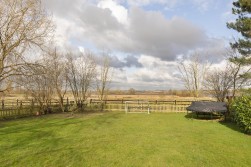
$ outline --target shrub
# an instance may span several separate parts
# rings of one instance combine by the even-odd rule
[[[235,121],[240,128],[242,130],[246,133],[251,134],[251,96],[243,96],[238,98],[231,104],[231,108],[230,108],[233,112],[234,121]]]

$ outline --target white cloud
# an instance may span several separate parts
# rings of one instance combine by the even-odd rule
[[[168,88],[179,89],[183,87],[179,82],[179,80],[176,76],[177,67],[177,63],[175,62],[169,62],[163,61],[158,58],[153,58],[155,57],[145,55],[141,55],[139,58],[139,62],[142,63],[143,67],[139,69],[130,71],[127,75],[128,76],[128,80],[127,84],[130,85],[129,87],[134,85],[134,88],[139,89],[144,89],[147,87],[152,90],[157,89],[166,89]]]
[[[216,1],[214,0],[192,0],[195,6],[197,6],[197,8],[201,11],[205,11],[209,10],[210,7],[214,4],[215,4]]]
[[[175,6],[178,2],[180,0],[167,0],[169,1],[163,0],[124,0],[131,6],[146,6],[150,4],[161,4],[165,6],[166,7],[171,7]]]
[[[130,6],[140,6],[138,7],[144,6],[148,6],[154,4],[158,4],[163,6],[165,10],[166,9],[172,9],[178,6],[178,5],[183,6],[187,5],[192,4],[200,11],[202,12],[210,10],[212,8],[218,7],[217,6],[217,4],[218,0],[167,0],[169,1],[165,0],[115,0],[120,3],[125,3],[129,5]]]
[[[87,52],[86,51],[84,47],[80,46],[78,47],[80,52],[83,53]]]
[[[120,5],[118,5],[115,1],[109,0],[103,0],[99,2],[97,6],[103,9],[110,9],[112,13],[112,14],[119,22],[123,24],[127,24],[128,22],[128,10],[124,7]]]
[[[56,27],[55,36],[55,40],[57,44],[58,45],[62,47],[64,47],[64,46],[69,44],[69,42],[70,38],[74,35],[70,32],[72,32],[72,30],[77,31],[74,29],[78,28],[74,26],[74,23],[68,20],[54,16],[53,21],[54,19],[54,23]]]
[[[57,26],[56,33],[56,39],[60,46],[71,45],[76,46],[78,50],[88,49],[88,46],[83,45],[87,42],[91,44],[95,50],[108,50],[115,53],[120,52],[125,54],[124,58],[115,55],[111,57],[113,67],[119,75],[115,75],[114,80],[117,85],[128,88],[133,87],[137,89],[152,89],[181,88],[182,86],[177,77],[177,69],[175,61],[177,58],[188,54],[189,52],[200,49],[207,50],[210,54],[210,60],[218,63],[223,59],[218,54],[218,49],[224,47],[224,41],[217,39],[212,39],[208,37],[204,31],[188,20],[181,17],[175,16],[167,19],[162,13],[154,11],[147,11],[138,7],[131,6],[127,9],[121,5],[124,1],[101,0],[96,3],[90,3],[87,1],[73,0],[75,1],[45,0],[49,8],[54,12],[54,19]],[[154,3],[164,4],[168,1],[160,0],[129,1],[127,3],[134,5],[147,5],[153,2]],[[204,9],[208,9],[211,4],[212,0],[208,3],[204,0],[190,0],[194,5],[203,7],[204,3]],[[171,0],[169,5],[174,6],[179,3],[186,3],[186,0]],[[78,43],[73,43],[78,40]]]
[[[168,20],[162,13],[153,11],[146,11],[137,7],[133,7],[128,10],[124,7],[115,3],[113,0],[106,0],[100,1],[97,5],[81,1],[75,0],[75,4],[64,3],[72,8],[61,17],[62,11],[57,14],[56,12],[57,28],[57,37],[59,40],[67,42],[71,39],[76,39],[81,42],[86,42],[90,43],[98,49],[106,49],[112,51],[118,51],[130,54],[145,54],[160,58],[163,60],[174,61],[179,54],[184,54],[192,49],[207,47],[207,45],[211,45],[211,42],[203,30],[202,30],[189,21],[181,17],[175,16]],[[55,8],[55,11],[57,12],[55,5],[57,3],[53,3],[49,8]],[[156,3],[164,3],[164,1],[156,1]],[[64,9],[66,8],[62,6],[63,2],[59,5]],[[145,3],[150,3],[150,1],[145,1]],[[125,22],[127,26],[124,25]]]

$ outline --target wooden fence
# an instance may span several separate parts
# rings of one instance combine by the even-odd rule
[[[35,101],[31,99],[32,100],[2,100],[0,103],[0,118],[18,117],[35,115],[36,113],[39,109],[39,104]],[[148,101],[150,108],[150,112],[186,112],[186,107],[187,107],[193,102],[191,101],[179,101],[175,100],[171,101],[159,101],[155,100],[153,101]],[[102,102],[94,99],[91,99],[87,101],[89,102],[83,103],[85,106],[87,110],[98,111],[102,107],[100,107],[103,102],[104,109],[103,107],[103,109],[107,111],[125,111],[125,102],[128,101],[124,99],[120,100],[106,100]],[[74,100],[70,100],[67,98],[68,99],[64,99],[64,104],[66,111],[67,111],[71,110],[71,106],[74,106]],[[59,102],[54,100],[50,102],[50,107],[54,110],[52,111],[58,110],[59,106]],[[128,100],[132,102],[135,104],[139,104],[143,102],[140,100]]]
[[[39,111],[39,104],[33,100],[20,100],[16,99],[18,100],[1,100],[0,103],[0,119],[5,118],[9,118],[22,117],[36,115],[36,112]],[[58,107],[58,103],[55,101],[50,102],[50,104],[51,108]]]
[[[193,102],[191,101],[178,101],[174,100],[176,101],[153,101],[149,102],[150,113],[151,112],[186,112],[186,108]],[[105,108],[105,110],[116,111],[125,111],[125,103],[106,103]],[[138,104],[140,107],[141,102],[139,100]],[[134,104],[137,103],[137,101],[134,101]]]

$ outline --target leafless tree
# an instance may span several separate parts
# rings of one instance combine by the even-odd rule
[[[107,97],[107,96],[109,89],[108,85],[111,81],[112,78],[111,71],[110,61],[108,55],[104,54],[103,53],[103,57],[101,61],[101,65],[100,65],[97,73],[96,84],[97,91],[98,97],[101,102],[101,110],[103,110],[104,105],[104,101]]]
[[[181,74],[181,78],[184,83],[186,88],[194,97],[198,97],[203,87],[203,83],[206,73],[209,69],[210,68],[210,64],[207,62],[203,62],[203,61],[200,54],[196,52],[192,54],[190,60],[188,61],[183,61],[179,63],[178,68]]]
[[[224,102],[225,97],[226,97],[232,88],[234,84],[233,74],[234,76],[236,72],[236,69],[232,68],[229,63],[225,69],[222,69],[216,68],[212,70],[207,74],[204,85],[207,90],[209,90],[218,101]]]
[[[50,75],[48,71],[41,63],[39,66],[37,62],[36,65],[30,64],[31,65],[27,65],[22,69],[25,73],[26,70],[29,74],[30,75],[21,75],[16,77],[17,84],[21,87],[26,90],[29,95],[39,104],[40,108],[40,112],[48,111],[50,107],[50,103],[52,99],[53,95],[53,88],[51,78],[49,77]]]
[[[130,88],[128,91],[128,94],[131,95],[135,95],[136,91],[134,88]]]
[[[1,92],[7,89],[5,82],[9,77],[17,75],[21,75],[20,70],[26,63],[24,59],[24,54],[28,49],[36,47],[41,49],[48,39],[48,38],[53,31],[53,27],[52,22],[50,17],[43,8],[40,0],[1,0],[0,11],[0,78]]]
[[[24,75],[20,75],[16,77],[16,84],[24,88],[39,104],[41,110],[48,110],[50,106],[51,100],[55,99],[58,101],[61,111],[64,112],[64,106],[63,101],[67,88],[66,76],[65,67],[65,63],[63,59],[62,54],[59,54],[56,49],[53,48],[43,53],[42,58],[35,63],[28,63],[20,69],[21,72],[26,74]]]
[[[83,108],[83,103],[90,97],[91,93],[92,83],[93,85],[96,74],[96,63],[94,59],[94,55],[90,52],[85,52],[87,53],[82,53],[79,55],[74,55],[75,54],[69,53],[67,56],[67,79],[69,83],[71,91],[74,97],[75,103],[76,103],[78,107]],[[74,56],[75,56],[75,60],[74,57]]]
[[[64,100],[63,102],[66,93],[68,84],[67,82],[66,65],[65,61],[64,60],[63,54],[61,54],[54,48],[55,49],[50,49],[47,53],[43,61],[44,61],[43,65],[46,71],[48,80],[52,81],[51,82],[51,85],[54,90],[53,92],[54,92],[57,98],[55,99],[58,101],[61,111],[64,112]]]

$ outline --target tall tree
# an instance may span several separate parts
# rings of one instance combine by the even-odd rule
[[[225,98],[229,92],[230,90],[234,85],[235,79],[234,81],[233,77],[236,72],[236,69],[229,65],[226,65],[228,66],[224,69],[216,68],[207,73],[204,85],[206,89],[210,91],[210,92],[217,100],[218,101],[224,102]]]
[[[45,112],[49,110],[51,101],[53,96],[53,86],[51,78],[51,74],[49,70],[47,70],[46,66],[43,65],[44,61],[41,61],[36,63],[36,65],[31,64],[27,64],[23,69],[22,67],[22,71],[25,72],[29,73],[29,75],[21,75],[16,77],[16,82],[18,86],[27,91],[28,94],[34,99],[37,104],[38,102],[40,113]]]
[[[35,47],[40,48],[45,44],[48,38],[53,30],[52,22],[50,17],[43,8],[41,4],[41,0],[0,0],[0,7],[0,87],[1,85],[0,91],[3,91],[7,89],[5,82],[12,76],[20,75],[20,68],[26,64],[24,60],[24,52],[28,49],[35,46]]]
[[[182,61],[178,66],[178,68],[181,74],[181,79],[183,82],[187,90],[195,97],[199,97],[201,91],[203,87],[203,84],[206,73],[210,67],[210,64],[206,62],[203,62],[201,56],[198,52],[194,52],[191,56],[189,61]]]
[[[66,93],[68,84],[67,79],[65,67],[66,65],[65,61],[63,61],[63,54],[59,54],[61,53],[57,51],[55,47],[54,49],[51,48],[47,53],[44,58],[43,61],[43,65],[48,75],[47,76],[47,77],[51,84],[55,94],[56,100],[58,101],[61,111],[64,112],[64,100],[63,102]]]
[[[94,55],[93,54],[89,52],[84,52],[86,53],[82,53],[78,56],[71,53],[67,53],[67,79],[76,104],[78,108],[80,108],[84,109],[83,105],[90,96],[91,94],[92,85],[96,76],[96,63],[94,59]]]
[[[104,100],[106,100],[108,94],[109,88],[109,83],[110,83],[112,78],[111,71],[111,67],[110,62],[109,55],[103,53],[102,57],[103,56],[101,64],[99,67],[97,74],[96,82],[96,86],[98,97],[101,102],[101,109],[103,112],[104,104]]]
[[[240,64],[243,66],[247,66],[251,65],[251,17],[250,19],[251,11],[251,1],[249,0],[239,0],[234,2],[233,3],[232,13],[238,16],[238,18],[233,22],[227,23],[227,27],[230,29],[236,30],[238,32],[243,36],[238,39],[234,41],[236,42],[230,43],[230,44],[233,49],[237,49],[241,56],[232,58],[231,57],[230,61],[236,64]],[[247,78],[251,78],[251,77],[250,73],[244,73],[241,77]]]

